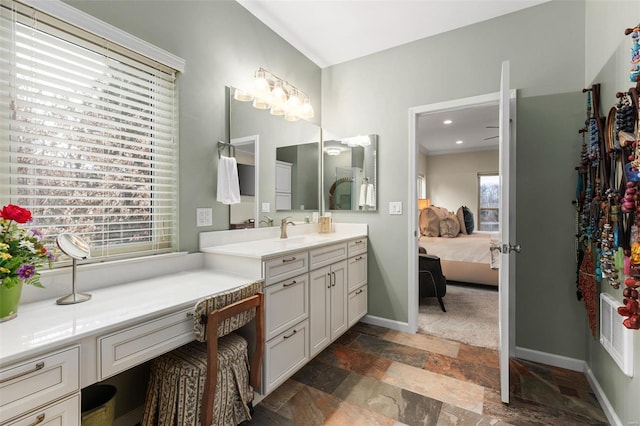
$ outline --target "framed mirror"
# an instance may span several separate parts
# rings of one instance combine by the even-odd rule
[[[239,167],[239,175],[241,190],[241,203],[230,206],[230,229],[259,226],[264,216],[272,216],[279,212],[320,211],[320,152],[321,128],[305,120],[287,121],[281,116],[271,115],[269,111],[254,108],[251,102],[241,102],[233,98],[234,88],[227,87],[229,127],[230,142],[236,147],[236,157]],[[276,166],[277,162],[290,163],[290,188],[282,187],[282,177]],[[290,204],[282,204],[282,193],[288,193]],[[243,184],[243,176],[246,170],[245,182],[253,180],[253,189]]]
[[[341,138],[330,138],[323,141],[323,199],[325,211],[377,211],[377,135],[370,134]]]

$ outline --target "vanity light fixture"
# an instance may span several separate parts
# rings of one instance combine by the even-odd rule
[[[283,80],[263,68],[259,68],[255,74],[253,82],[253,90],[250,92],[236,88],[234,92],[234,99],[245,102],[253,101],[253,107],[260,109],[270,109],[271,115],[282,115],[288,121],[296,121],[300,119],[308,120],[314,117],[314,111],[310,101],[310,97],[300,90],[286,81]]]
[[[332,156],[336,156],[340,154],[341,152],[340,148],[330,147],[325,149],[326,154]]]
[[[360,135],[356,136],[343,139],[339,142],[353,148],[354,147],[360,146],[364,147],[365,146],[369,146],[371,143],[369,136],[363,135]]]

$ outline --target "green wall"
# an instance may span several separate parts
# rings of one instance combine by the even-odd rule
[[[224,86],[248,87],[255,68],[262,66],[309,92],[316,110],[316,122],[336,135],[378,133],[378,211],[369,214],[334,212],[334,221],[368,222],[370,235],[369,266],[370,314],[407,323],[407,249],[409,240],[407,215],[389,216],[388,201],[401,201],[407,207],[408,108],[498,91],[501,60],[511,60],[511,86],[517,89],[516,213],[518,241],[524,249],[517,257],[516,310],[516,346],[579,359],[586,359],[624,425],[639,419],[636,400],[640,387],[637,380],[624,378],[598,343],[590,337],[582,305],[575,299],[574,218],[574,171],[580,143],[576,131],[584,121],[584,96],[580,90],[593,81],[601,82],[610,106],[612,93],[627,87],[619,83],[628,46],[619,33],[638,22],[640,12],[637,1],[555,1],[321,70],[237,4],[220,0],[204,2],[170,1],[67,1],[72,5],[186,59],[186,70],[180,79],[180,250],[197,251],[197,232],[227,228],[229,209],[215,202],[216,140],[226,138]],[[195,228],[195,207],[214,207],[214,225],[209,228]],[[640,365],[640,346],[635,337],[636,365]],[[593,56],[592,50],[606,54]],[[619,9],[611,18],[608,12]]]
[[[631,36],[624,36],[624,30],[637,24],[640,20],[640,1],[616,1],[614,6],[605,2],[588,0],[586,4],[586,30],[587,86],[598,82],[601,86],[601,114],[607,115],[609,109],[617,103],[615,92],[625,91],[634,86],[629,80]],[[623,425],[640,424],[640,407],[638,403],[638,395],[640,395],[640,380],[637,376],[640,368],[640,341],[637,330],[633,334],[635,378],[630,378],[624,375],[597,339],[587,338],[586,361]],[[617,300],[622,301],[622,289],[616,290],[605,284],[601,290],[613,295]]]
[[[511,87],[518,89],[516,151],[517,239],[524,249],[517,257],[516,308],[516,346],[582,359],[585,354],[584,316],[581,305],[576,302],[573,245],[573,213],[571,201],[574,197],[573,165],[577,161],[575,136],[583,118],[581,92],[584,79],[584,3],[554,1],[502,17],[418,41],[325,69],[322,73],[323,128],[338,134],[376,133],[380,135],[378,152],[379,172],[378,213],[363,215],[335,213],[335,221],[367,221],[369,225],[370,250],[369,265],[369,314],[402,322],[408,322],[407,290],[408,272],[406,267],[409,241],[408,216],[389,216],[387,206],[389,201],[402,201],[407,207],[409,108],[499,91],[501,61],[509,59],[511,63]]]
[[[248,88],[257,67],[263,67],[300,88],[309,94],[316,112],[315,123],[320,123],[320,69],[233,0],[204,1],[65,1],[75,7],[186,60],[186,70],[179,78],[180,103],[179,250],[198,252],[198,232],[228,229],[230,208],[215,201],[217,158],[217,141],[228,139],[225,86]],[[116,418],[143,404],[149,365],[145,364],[108,380],[118,388],[116,403]],[[195,224],[195,207],[213,207],[213,226],[197,228]],[[275,148],[270,157],[275,157]]]
[[[115,1],[99,0],[85,1],[65,0],[71,5],[186,60],[186,70],[179,78],[180,101],[179,250],[194,252],[198,250],[198,232],[229,229],[229,207],[215,202],[217,159],[217,141],[228,139],[225,86],[250,88],[255,70],[263,67],[309,94],[316,113],[313,123],[319,124],[321,119],[320,94],[320,68],[304,56],[233,0],[199,1]],[[213,226],[196,228],[195,223],[196,207],[213,207]]]

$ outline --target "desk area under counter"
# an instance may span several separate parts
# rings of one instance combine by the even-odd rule
[[[201,298],[235,288],[260,279],[203,269],[198,271],[184,272],[91,290],[92,299],[81,304],[62,306],[56,305],[55,300],[46,300],[20,305],[17,318],[0,325],[0,425],[31,424],[42,418],[59,420],[62,425],[80,425],[80,390],[189,342],[193,340],[193,319],[188,315]]]
[[[316,224],[289,227],[289,238],[281,239],[274,233],[278,228],[201,233],[199,250],[205,254],[205,267],[235,273],[243,271],[252,274],[259,274],[264,281],[265,305],[265,346],[263,368],[262,395],[269,394],[367,313],[367,224],[334,224],[334,232],[325,234],[315,232]]]

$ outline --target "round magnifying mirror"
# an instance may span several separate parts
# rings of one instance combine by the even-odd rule
[[[58,235],[56,242],[61,251],[72,258],[72,293],[57,300],[57,304],[63,305],[80,303],[90,299],[92,295],[80,293],[76,293],[75,289],[77,262],[79,260],[89,259],[91,257],[90,252],[90,245],[83,239],[77,235],[66,233]]]
[[[83,239],[73,234],[64,233],[59,235],[56,242],[61,251],[72,258],[81,260],[90,258],[90,245]]]

